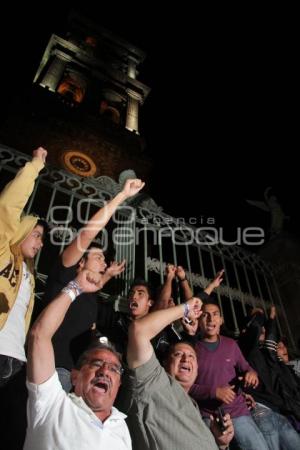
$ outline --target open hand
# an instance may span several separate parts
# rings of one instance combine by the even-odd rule
[[[212,282],[213,286],[213,288],[215,288],[219,287],[222,281],[223,281],[224,275],[225,270],[223,269],[218,272],[217,273],[215,277]]]
[[[126,261],[125,259],[120,263],[116,261],[111,262],[110,266],[106,269],[106,273],[110,278],[115,277],[123,272],[125,268]]]

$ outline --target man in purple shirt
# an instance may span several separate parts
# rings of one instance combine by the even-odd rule
[[[239,446],[246,450],[267,450],[268,447],[262,434],[251,417],[241,391],[236,381],[240,375],[245,387],[249,386],[256,387],[258,383],[258,376],[244,358],[238,346],[234,340],[220,335],[220,327],[223,322],[218,304],[208,303],[202,307],[203,312],[199,320],[203,339],[196,344],[196,351],[199,369],[197,378],[189,393],[198,403],[203,418],[209,423],[210,417],[216,410],[220,406],[231,415],[235,430],[235,438]]]

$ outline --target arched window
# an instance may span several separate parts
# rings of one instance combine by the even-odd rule
[[[86,83],[84,79],[80,77],[80,74],[76,74],[71,72],[66,74],[58,87],[57,92],[61,95],[67,97],[68,99],[77,103],[81,103],[85,95],[86,87]]]

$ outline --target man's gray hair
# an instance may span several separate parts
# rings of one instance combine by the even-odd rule
[[[110,352],[116,356],[119,361],[121,366],[122,366],[122,355],[118,352],[116,350],[114,346],[111,342],[107,341],[107,343],[97,341],[89,346],[79,357],[75,366],[75,369],[80,370],[82,366],[86,363],[88,359],[90,354],[97,350],[105,350]]]

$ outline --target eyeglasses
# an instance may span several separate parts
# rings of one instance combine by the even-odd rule
[[[104,360],[98,359],[97,360],[93,360],[86,363],[94,367],[101,368],[105,365],[110,372],[120,374],[118,375],[122,375],[124,371],[124,370],[121,366],[114,363],[109,362]]]

